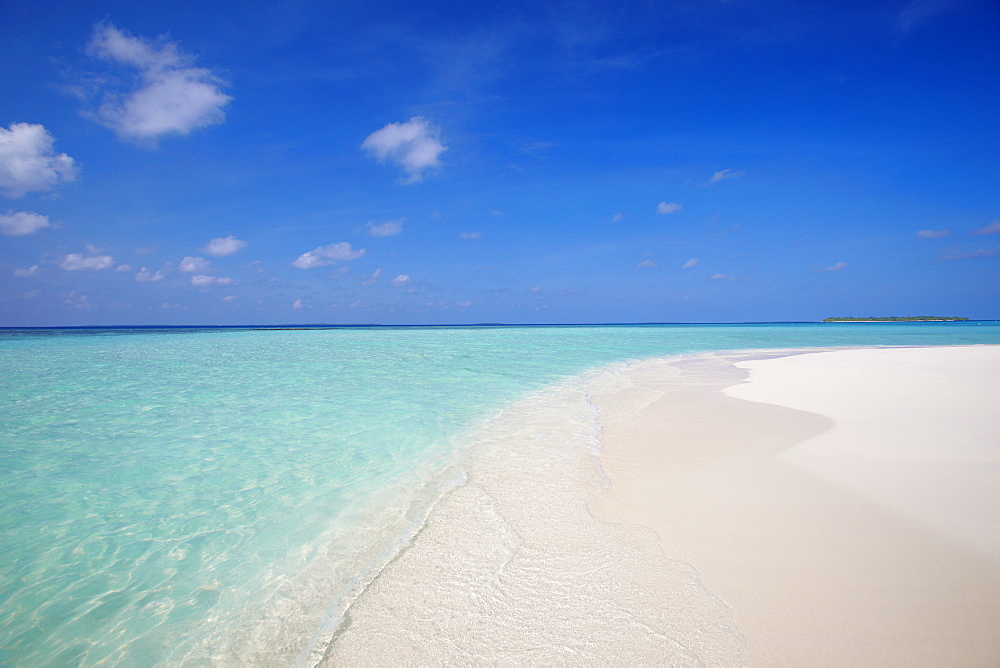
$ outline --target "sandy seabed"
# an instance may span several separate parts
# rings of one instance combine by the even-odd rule
[[[852,666],[984,666],[1000,664],[1000,445],[1000,346],[723,352],[621,365],[579,377],[511,407],[476,434],[482,456],[469,464],[469,482],[440,499],[417,538],[356,601],[321,660],[335,664],[482,664]]]

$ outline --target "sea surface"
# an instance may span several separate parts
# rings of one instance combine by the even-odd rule
[[[465,486],[488,423],[492,449],[503,448],[505,410],[544,397],[548,387],[573,388],[576,377],[604,366],[645,358],[720,350],[849,346],[1000,344],[1000,322],[964,323],[914,323],[343,328],[294,330],[206,329],[2,329],[0,339],[0,665],[33,666],[252,663],[274,665],[313,663],[342,624],[348,609],[422,529],[439,499]]]

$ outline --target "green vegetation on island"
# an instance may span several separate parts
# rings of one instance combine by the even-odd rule
[[[965,317],[922,316],[902,317],[880,317],[871,316],[867,317],[832,317],[823,319],[822,322],[828,323],[829,322],[913,322],[928,321],[939,322],[962,321],[969,321],[969,318]]]

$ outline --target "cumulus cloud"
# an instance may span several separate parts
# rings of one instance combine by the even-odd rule
[[[439,140],[440,129],[423,117],[414,117],[404,123],[390,123],[372,133],[363,141],[361,148],[369,152],[381,162],[389,160],[399,165],[410,176],[403,182],[410,183],[421,181],[424,170],[440,166],[439,155],[448,149]]]
[[[826,272],[835,272],[840,271],[844,269],[849,266],[849,263],[842,261],[838,261],[831,265],[820,270]]]
[[[166,273],[161,270],[154,272],[148,271],[146,267],[142,267],[140,271],[135,276],[135,280],[138,282],[157,282],[164,279],[166,277]]]
[[[636,267],[643,268],[651,268],[659,266],[660,264],[650,259],[646,259],[638,263]]]
[[[222,80],[208,69],[193,66],[194,58],[179,51],[176,44],[162,40],[155,42],[128,34],[109,24],[103,24],[96,28],[88,48],[88,54],[137,69],[138,78],[129,90],[108,92],[96,115],[98,121],[126,140],[152,142],[162,135],[173,134],[186,135],[196,129],[225,122],[224,107],[233,99],[220,90]]]
[[[972,234],[979,235],[1000,234],[1000,220],[993,220],[992,222],[983,227],[973,230]]]
[[[740,178],[745,176],[745,172],[731,169],[726,169],[714,172],[708,183],[713,184],[728,179]]]
[[[306,269],[333,264],[338,261],[346,261],[358,258],[365,254],[365,249],[353,249],[349,242],[339,242],[320,247],[302,254],[291,265],[301,269]]]
[[[996,256],[998,253],[998,249],[987,249],[981,248],[974,250],[966,250],[959,246],[953,246],[944,250],[940,258],[943,261],[952,261]]]
[[[952,230],[917,230],[916,236],[921,239],[933,239],[942,238],[950,235]]]
[[[298,310],[304,308],[311,308],[311,306],[300,298],[295,300],[292,305],[292,309]]]
[[[98,249],[92,246],[88,246],[85,254],[77,253],[67,254],[59,265],[64,269],[70,271],[77,271],[81,270],[92,271],[99,271],[111,268],[115,264],[112,256],[103,253]]]
[[[246,247],[246,242],[238,239],[232,236],[213,238],[201,251],[214,256],[227,256],[235,254]]]
[[[237,285],[237,281],[235,279],[224,277],[218,277],[207,275],[193,275],[190,281],[191,285],[198,287],[209,287],[214,285],[223,286]]]
[[[33,276],[37,274],[39,270],[39,265],[35,264],[28,268],[14,269],[13,275],[17,277],[28,277]]]
[[[45,191],[61,183],[74,180],[76,176],[76,169],[73,158],[64,153],[56,154],[53,149],[54,139],[41,124],[13,123],[7,128],[0,127],[0,193],[7,197],[18,198],[30,192]]]
[[[404,217],[399,219],[389,220],[382,223],[376,223],[370,220],[365,226],[370,236],[375,237],[388,237],[397,235],[401,233],[403,229]]]
[[[34,233],[41,229],[51,227],[51,223],[46,216],[32,212],[23,211],[19,212],[8,211],[6,215],[0,215],[0,233],[9,236],[20,236],[29,235]]]
[[[680,212],[683,208],[682,204],[676,203],[660,202],[657,206],[657,213],[666,215]]]
[[[468,232],[464,231],[459,234],[461,239],[470,240],[478,239],[482,236],[480,231],[472,232]]]
[[[398,287],[406,284],[410,282],[411,278],[409,275],[401,274],[396,277],[389,282],[394,287]]]
[[[683,269],[690,269],[698,264],[698,259],[692,258],[680,266]]]
[[[185,256],[181,261],[178,267],[178,271],[186,273],[203,273],[207,271],[211,265],[211,262],[203,258],[199,257]]]

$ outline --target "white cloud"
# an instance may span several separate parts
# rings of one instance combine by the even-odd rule
[[[679,212],[684,208],[681,204],[677,203],[660,202],[657,207],[657,212],[664,215]]]
[[[0,127],[0,191],[5,197],[18,198],[30,192],[49,190],[60,183],[75,180],[76,170],[73,159],[64,153],[56,154],[53,149],[54,139],[41,124],[13,123],[7,128]]]
[[[222,301],[228,303],[233,302],[237,300],[237,296],[233,295],[227,295],[223,297],[222,296]]]
[[[389,220],[379,224],[373,221],[367,222],[366,227],[369,235],[373,237],[388,237],[397,235],[401,233],[403,229],[404,217],[399,219]]]
[[[389,282],[394,287],[398,287],[406,284],[410,282],[411,278],[409,275],[401,274],[396,277]]]
[[[226,256],[235,254],[246,247],[246,242],[238,239],[231,235],[231,236],[214,238],[201,250],[209,255],[218,256]]]
[[[155,272],[151,272],[146,269],[146,267],[142,267],[140,271],[136,274],[135,279],[138,282],[158,282],[166,277],[166,273],[161,270]]]
[[[148,248],[136,248],[133,252],[137,255],[144,255],[152,253],[154,249],[150,247]]]
[[[211,265],[211,262],[203,258],[199,257],[185,256],[181,261],[178,267],[178,271],[186,273],[203,273],[208,270]]]
[[[367,280],[361,283],[362,286],[369,286],[374,285],[382,273],[382,269],[378,267],[371,275]]]
[[[991,257],[998,255],[998,249],[987,249],[981,248],[974,250],[968,251],[958,246],[953,246],[944,250],[940,258],[943,261],[949,261],[969,259]]]
[[[349,242],[339,242],[320,247],[302,254],[291,265],[301,269],[306,269],[333,264],[338,261],[352,260],[365,255],[365,249],[353,249]]]
[[[14,270],[13,275],[17,277],[28,277],[32,276],[37,275],[39,269],[39,265],[35,264],[28,268],[16,269]]]
[[[9,236],[20,236],[29,235],[34,233],[41,229],[51,227],[51,224],[47,216],[28,211],[16,212],[8,211],[6,215],[0,215],[0,233]]]
[[[372,133],[363,141],[361,148],[371,153],[380,161],[390,160],[401,166],[410,175],[405,183],[413,183],[421,180],[424,170],[440,166],[439,155],[447,149],[439,140],[439,129],[424,117],[414,117],[404,123],[391,123]]]
[[[459,307],[469,307],[473,306],[474,302],[470,300],[466,301],[462,301],[455,304]]]
[[[300,298],[299,298],[292,304],[292,308],[298,310],[304,308],[311,308],[311,306]]]
[[[221,80],[207,68],[192,67],[194,58],[178,51],[176,44],[161,40],[157,44],[140,37],[133,37],[108,23],[96,28],[88,49],[89,54],[136,68],[139,72],[138,80],[131,90],[107,94],[97,113],[98,120],[123,138],[135,141],[152,141],[164,134],[187,134],[196,129],[224,122],[225,114],[223,108],[233,99],[220,91]]]
[[[235,285],[238,283],[235,279],[224,277],[218,277],[206,275],[193,275],[190,281],[191,285],[198,287],[209,287],[214,285],[225,286]]]
[[[625,217],[623,213],[616,213],[611,216],[610,222],[615,223],[617,223],[623,221]]]
[[[690,269],[698,264],[698,259],[692,258],[680,266],[683,269]]]
[[[719,182],[727,179],[740,178],[746,175],[744,171],[735,171],[732,169],[726,169],[714,172],[712,176],[709,180],[710,184]]]
[[[131,271],[132,269],[131,265],[125,264],[120,264],[115,267],[114,271],[117,272],[124,272]]]
[[[70,291],[70,292],[61,296],[66,304],[82,310],[87,310],[96,308],[95,304],[90,303],[88,296],[80,294],[73,290]]]
[[[992,222],[983,227],[973,230],[972,234],[979,235],[1000,234],[1000,220],[993,220]]]
[[[729,280],[727,281],[735,280],[734,278],[722,273],[717,273],[710,276],[710,280]]]
[[[98,249],[88,246],[86,254],[76,253],[72,253],[65,256],[60,265],[64,269],[70,271],[86,270],[89,271],[98,271],[110,268],[114,265],[114,259],[109,255],[100,253]]]
[[[952,230],[919,230],[916,234],[917,237],[923,239],[933,239],[942,238],[950,235]]]
[[[844,269],[849,266],[848,262],[841,261],[837,261],[832,265],[824,268],[820,271],[827,272],[835,272],[840,271]]]
[[[482,236],[480,231],[472,232],[468,232],[464,231],[459,234],[461,239],[470,240],[478,239]]]
[[[650,259],[646,259],[637,264],[637,267],[642,268],[651,268],[659,266],[660,264]]]

